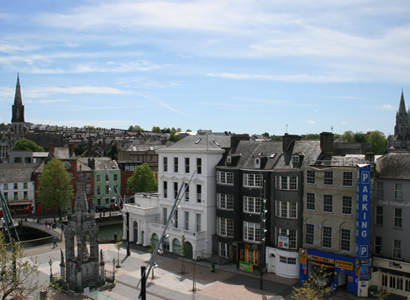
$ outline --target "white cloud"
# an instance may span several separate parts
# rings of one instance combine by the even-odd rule
[[[316,122],[312,120],[308,119],[310,120],[306,120],[306,122],[312,124],[316,124]]]
[[[316,110],[313,111],[318,112],[320,111],[316,109]]]
[[[44,104],[54,103],[63,102],[69,102],[69,100],[40,100],[39,103]]]
[[[45,97],[51,94],[60,94],[58,93],[67,94],[126,94],[130,92],[109,87],[83,86],[76,86],[72,87],[46,87],[38,89],[39,88],[25,88],[22,94],[23,98],[34,98]],[[1,87],[0,89],[0,98],[1,96]]]
[[[207,76],[227,78],[234,79],[238,79],[269,80],[274,81],[297,82],[309,82],[313,83],[334,82],[353,82],[357,80],[350,78],[343,78],[336,76],[330,75],[332,76],[313,76],[305,74],[295,75],[257,75],[249,74],[227,73],[208,73]]]
[[[140,93],[139,95],[143,97],[152,101],[153,102],[160,104],[160,105],[165,107],[171,110],[180,114],[191,116],[174,108],[169,105],[166,101],[162,100],[155,96],[149,93]]]
[[[341,124],[345,125],[346,124],[348,123],[346,122],[341,122]]]
[[[381,108],[386,110],[390,110],[395,109],[392,105],[388,104],[387,105],[383,105]]]

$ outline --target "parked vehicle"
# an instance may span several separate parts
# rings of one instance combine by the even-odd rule
[[[96,206],[95,209],[96,212],[103,212],[105,208],[106,211],[107,209],[103,206]]]
[[[110,210],[119,210],[119,208],[118,204],[113,204],[110,206]],[[121,209],[123,209],[123,205],[121,203]]]

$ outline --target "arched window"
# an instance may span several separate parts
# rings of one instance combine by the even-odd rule
[[[155,248],[157,244],[159,239],[158,240],[158,235],[154,233],[152,236],[154,242],[154,246]]]
[[[164,237],[163,242],[163,250],[168,251],[170,251],[170,248],[169,239]]]
[[[175,253],[179,254],[180,252],[180,243],[178,239],[174,239],[173,241],[173,245],[172,252]]]

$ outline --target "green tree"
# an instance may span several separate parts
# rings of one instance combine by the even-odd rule
[[[377,292],[376,291],[372,297],[372,299],[379,300],[383,300],[388,299],[389,295],[391,294],[387,292],[387,291],[383,289],[379,289]]]
[[[330,295],[331,291],[331,287],[322,286],[318,285],[316,281],[325,280],[328,273],[325,272],[325,268],[321,268],[310,275],[308,279],[304,281],[302,285],[298,287],[294,286],[293,289],[291,299],[300,300],[300,299],[309,300],[319,300],[326,299]]]
[[[161,132],[161,130],[159,126],[153,126],[152,131],[155,132],[159,132],[157,133]]]
[[[370,150],[375,153],[378,154],[384,154],[386,151],[386,143],[387,141],[385,136],[384,133],[381,132],[376,130],[371,133],[368,138],[368,141],[370,145]]]
[[[58,209],[60,220],[62,219],[61,212],[63,207],[67,205],[68,201],[73,197],[70,184],[71,179],[68,173],[63,164],[63,162],[54,158],[47,162],[44,168],[41,173],[39,188],[37,192],[37,198],[42,208],[51,207],[49,208]]]
[[[186,239],[184,235],[182,235],[182,239],[180,247],[180,254],[182,257],[181,274],[183,274],[185,273],[184,258],[185,257],[187,256],[188,252],[188,247],[186,241]]]
[[[187,128],[186,132],[192,132],[192,130],[188,129]]]
[[[282,141],[282,140],[281,136],[275,136],[274,141]]]
[[[3,232],[0,230],[0,294],[1,300],[10,299],[14,297],[19,300],[22,295],[25,299],[39,292],[39,290],[47,291],[48,296],[51,297],[59,290],[53,290],[56,286],[54,282],[49,286],[41,285],[40,282],[40,269],[39,271],[40,264],[35,257],[24,258],[23,249],[20,243],[13,240],[11,242],[13,250],[9,251],[7,249],[9,245],[6,242]]]
[[[150,247],[148,251],[151,255],[151,260],[152,258],[152,256],[155,250],[155,242],[153,238],[154,237],[151,237],[150,242]],[[154,273],[155,263],[154,261],[153,266],[151,270],[152,270],[152,279],[155,279]]]
[[[171,131],[171,129],[169,128],[164,127],[161,131],[163,133],[170,133]]]
[[[269,133],[267,132],[263,133],[262,135],[266,137],[270,137]]]
[[[362,132],[358,132],[354,133],[354,142],[359,143],[366,143],[367,141],[367,136]]]
[[[122,242],[121,237],[118,236],[115,242],[115,247],[118,251],[118,261],[116,267],[116,268],[120,268],[121,267],[120,265],[119,256],[119,252],[122,246]]]
[[[343,137],[349,142],[354,142],[354,133],[351,131],[346,131],[343,133]]]
[[[155,178],[153,172],[146,162],[143,164],[134,169],[133,176],[128,179],[127,184],[129,189],[133,189],[134,193],[139,192],[158,191],[158,182]]]
[[[12,148],[12,150],[31,150],[34,152],[44,152],[44,151],[43,147],[38,146],[36,143],[30,140],[26,139],[20,139],[22,140],[18,140]]]
[[[176,142],[180,140],[181,138],[180,134],[177,133],[181,132],[181,129],[180,128],[176,129],[173,126],[172,129],[170,131],[170,136],[169,141]]]
[[[112,160],[118,160],[118,152],[122,150],[121,146],[120,148],[115,142],[114,144],[112,144],[110,149],[107,154],[108,157],[111,157]]]
[[[87,129],[95,129],[95,126],[88,125],[84,125],[84,128]]]

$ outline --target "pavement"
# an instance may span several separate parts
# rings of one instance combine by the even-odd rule
[[[238,300],[260,299],[275,300],[290,300],[293,286],[299,286],[297,279],[286,278],[270,273],[263,274],[262,290],[260,289],[261,283],[260,275],[240,271],[235,264],[216,265],[216,272],[211,272],[211,264],[206,261],[194,261],[186,258],[182,261],[181,257],[169,252],[157,256],[158,267],[154,269],[154,280],[151,273],[147,282],[147,300],[172,299],[182,299],[213,300],[217,299]],[[112,260],[119,257],[121,268],[114,268],[116,276],[116,286],[112,290],[90,293],[89,297],[85,296],[76,296],[75,299],[137,299],[140,291],[136,287],[140,279],[140,272],[141,266],[146,265],[150,257],[148,248],[130,243],[131,256],[126,256],[126,243],[123,243],[123,248],[118,251],[113,244],[100,244],[98,248],[103,250],[106,270],[113,271]],[[36,257],[40,265],[40,277],[46,284],[49,280],[50,270],[49,262],[51,259],[53,273],[60,273],[60,250],[65,250],[65,241],[59,240],[57,248],[53,248],[52,243],[40,246],[24,249],[24,257]],[[360,298],[340,287],[329,299],[336,300],[351,300]],[[55,229],[47,228],[43,225],[35,224],[52,235],[62,235],[61,226]],[[56,300],[70,300],[68,296],[62,293],[52,297]],[[387,300],[403,300],[408,298],[391,294]],[[180,274],[184,265],[184,274]]]

